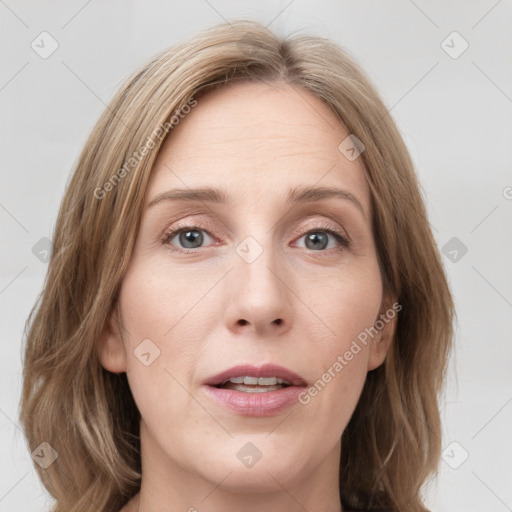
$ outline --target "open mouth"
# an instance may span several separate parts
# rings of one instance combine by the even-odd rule
[[[240,364],[210,377],[203,382],[205,391],[209,398],[218,405],[239,415],[257,417],[271,416],[281,413],[289,407],[297,403],[299,394],[305,390],[308,383],[296,373],[279,365],[266,363],[259,367],[252,364]]]
[[[262,393],[279,390],[290,386],[291,383],[283,379],[275,377],[262,377],[241,376],[229,378],[215,387],[248,393]]]

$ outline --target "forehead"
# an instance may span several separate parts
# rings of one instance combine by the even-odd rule
[[[339,149],[340,144],[349,134],[330,107],[307,90],[286,84],[236,83],[222,87],[199,98],[198,103],[171,132],[163,144],[154,167],[148,190],[148,201],[163,188],[213,186],[236,191],[239,198],[259,195],[278,198],[286,196],[289,190],[297,186],[319,186],[328,187],[341,186],[356,195],[368,212],[370,204],[369,191],[360,159],[349,161]]]

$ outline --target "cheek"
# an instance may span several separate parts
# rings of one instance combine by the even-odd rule
[[[382,296],[382,288],[378,266],[376,264],[357,274],[348,272],[335,279],[325,282],[321,290],[316,292],[312,298],[317,316],[322,322],[324,334],[328,328],[328,335],[318,336],[315,344],[308,343],[307,350],[310,356],[311,366],[315,368],[315,380],[302,397],[302,403],[315,411],[316,416],[332,420],[331,424],[336,428],[347,423],[356,405],[365,382],[367,372],[371,338],[368,333],[378,317]],[[311,324],[318,324],[318,320],[311,318]],[[311,329],[309,338],[315,335]]]
[[[378,266],[376,262],[363,268],[359,272],[353,271],[341,272],[330,279],[323,281],[321,287],[316,289],[313,299],[316,314],[328,329],[330,335],[326,339],[325,354],[331,357],[349,349],[351,342],[367,329],[372,326],[378,317],[382,298],[382,284]]]
[[[188,410],[191,398],[183,389],[189,387],[189,381],[197,361],[197,345],[201,335],[200,319],[194,313],[194,305],[204,292],[188,279],[177,273],[171,275],[160,267],[139,265],[126,275],[120,295],[120,300],[123,323],[123,339],[127,360],[127,377],[135,400],[143,417],[149,420],[159,417],[176,417],[176,410]]]
[[[200,271],[170,264],[161,252],[157,258],[140,258],[125,276],[120,298],[122,306],[123,318],[126,329],[123,338],[128,355],[144,340],[148,338],[162,351],[158,362],[185,361],[197,359],[197,345],[207,336],[210,318],[204,313],[205,304],[211,305],[211,286],[221,277],[223,273]],[[172,366],[184,366],[179,363]]]

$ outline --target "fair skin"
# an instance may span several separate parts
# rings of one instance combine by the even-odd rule
[[[361,394],[367,372],[383,364],[396,323],[390,320],[306,405],[296,401],[282,410],[253,414],[233,409],[213,399],[204,380],[236,365],[278,364],[298,374],[311,386],[346,352],[361,331],[371,326],[386,309],[371,222],[371,198],[360,160],[348,161],[337,148],[348,134],[332,111],[308,91],[297,92],[290,85],[245,83],[225,86],[200,98],[196,107],[175,127],[159,152],[146,193],[145,207],[133,255],[122,285],[117,309],[99,345],[102,365],[111,372],[125,372],[141,415],[142,490],[121,512],[228,512],[272,510],[291,512],[341,512],[338,476],[341,438]],[[231,199],[231,205],[205,200],[162,200],[149,207],[155,197],[172,189],[194,189],[198,187],[223,188]],[[284,204],[291,188],[304,187],[334,187],[350,193],[360,205],[344,196],[294,204]],[[241,461],[239,451],[249,442],[249,454],[262,456],[251,468]],[[146,366],[133,352],[145,339],[145,360],[161,354]],[[177,222],[189,228],[162,241],[163,233],[175,227]],[[351,240],[348,247],[326,231],[326,227]],[[241,254],[257,254],[259,244],[263,252],[250,263]],[[258,244],[243,242],[250,235]]]

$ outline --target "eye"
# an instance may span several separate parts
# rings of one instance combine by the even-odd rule
[[[298,240],[305,238],[305,248],[314,251],[322,251],[327,249],[336,248],[334,247],[328,247],[329,243],[329,238],[334,239],[334,245],[342,246],[344,248],[349,247],[349,240],[339,232],[327,226],[320,225],[313,230],[309,231]]]
[[[203,244],[213,237],[208,232],[200,226],[190,225],[178,225],[162,234],[161,243],[174,246],[178,252],[191,253],[196,252],[195,250],[204,247]],[[303,234],[299,239],[305,238],[305,248],[311,251],[325,251],[331,249],[338,250],[349,247],[349,239],[340,232],[329,225],[321,222],[316,222],[314,228]],[[333,239],[334,248],[329,242]]]
[[[174,245],[178,244],[178,250],[182,250],[184,252],[191,250],[200,248],[205,240],[203,233],[206,234],[206,238],[211,238],[210,234],[205,230],[197,226],[177,226],[176,228],[165,232],[162,238],[162,244],[169,244]],[[172,241],[176,238],[176,242]]]

